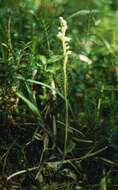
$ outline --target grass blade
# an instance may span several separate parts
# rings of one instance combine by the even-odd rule
[[[21,93],[17,92],[16,95],[24,101],[29,108],[35,115],[39,116],[40,114],[39,109],[28,99],[23,95]]]

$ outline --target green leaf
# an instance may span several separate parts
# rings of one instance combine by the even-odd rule
[[[18,92],[15,94],[24,101],[32,112],[38,116],[40,115],[39,109],[28,99],[20,93]]]
[[[42,82],[30,79],[25,79],[22,77],[16,77],[20,80],[24,80],[23,81],[35,84],[43,86],[51,90],[52,92],[53,88],[51,86]],[[62,93],[60,93],[57,89],[56,92],[64,101],[65,99]]]
[[[93,14],[101,12],[98,10],[92,9],[94,10],[82,10],[78,11],[70,16],[69,19],[74,17],[82,15],[80,16],[83,16],[88,14],[92,14],[93,12]]]

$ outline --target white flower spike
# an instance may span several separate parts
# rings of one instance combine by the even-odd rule
[[[59,17],[60,23],[59,31],[57,35],[57,37],[61,40],[63,45],[63,51],[65,56],[65,54],[70,55],[71,53],[70,49],[69,51],[70,48],[69,43],[71,39],[71,38],[66,36],[66,32],[68,28],[66,20],[65,21],[63,17]]]

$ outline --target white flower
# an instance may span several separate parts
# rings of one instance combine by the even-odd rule
[[[66,42],[70,42],[71,38],[66,36],[65,35],[65,40]]]
[[[66,20],[63,19],[63,17],[59,17],[60,21],[63,31],[63,32],[67,32],[66,31],[68,28]]]
[[[59,32],[57,35],[57,37],[61,40],[63,40],[64,36],[62,32]]]
[[[70,55],[71,53],[72,52],[68,50],[70,49],[69,43],[71,39],[71,38],[66,36],[66,32],[68,28],[66,20],[63,19],[63,17],[59,17],[60,21],[60,25],[61,25],[59,28],[59,33],[58,31],[57,37],[62,41],[63,45],[64,54]]]
[[[72,54],[72,51],[68,50],[70,51],[67,51],[67,54],[70,55]]]

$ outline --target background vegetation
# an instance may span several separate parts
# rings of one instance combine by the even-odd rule
[[[80,0],[10,0],[4,1],[0,0],[0,177],[0,189],[42,190],[54,190],[58,189],[67,190],[111,190],[118,189],[118,116],[117,112],[118,108],[118,30],[118,0],[88,0],[84,1]],[[67,21],[68,29],[66,35],[72,39],[68,44],[71,51],[71,55],[67,55],[69,59],[67,61],[65,73],[64,70],[64,64],[65,56],[61,42],[57,37],[60,25],[59,18],[61,16]]]

